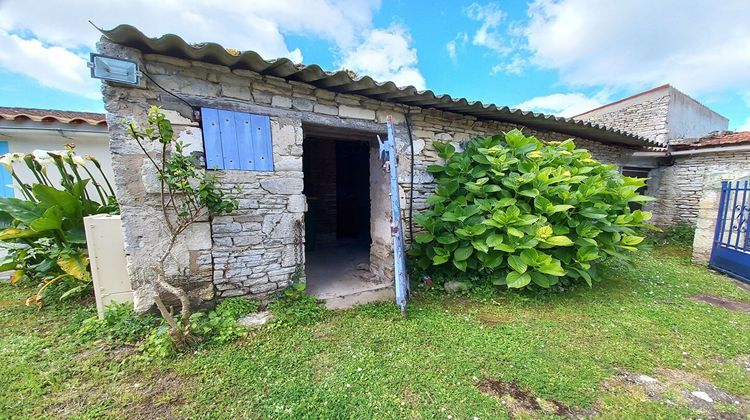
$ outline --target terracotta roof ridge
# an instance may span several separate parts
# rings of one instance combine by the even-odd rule
[[[28,120],[38,122],[54,122],[66,124],[77,124],[106,125],[106,116],[102,113],[37,108],[13,107],[0,107],[0,120],[6,120],[19,121]]]

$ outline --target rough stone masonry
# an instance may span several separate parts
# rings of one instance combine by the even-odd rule
[[[386,115],[393,115],[400,164],[399,172],[402,206],[406,210],[411,178],[409,171],[410,149],[405,121],[408,115],[412,127],[414,154],[414,213],[426,207],[426,199],[433,190],[433,179],[425,168],[440,161],[432,145],[434,140],[448,141],[460,147],[461,142],[477,136],[490,135],[518,128],[543,140],[563,140],[571,137],[560,133],[537,131],[507,123],[482,120],[469,116],[374,100],[356,95],[336,93],[306,84],[202,62],[150,54],[116,44],[103,38],[98,46],[100,53],[136,61],[162,86],[198,107],[207,106],[271,116],[274,172],[221,171],[221,188],[231,192],[240,187],[239,208],[235,213],[203,221],[181,239],[174,254],[171,281],[186,286],[197,303],[238,295],[262,296],[288,286],[297,267],[299,247],[294,234],[304,222],[306,203],[303,193],[302,146],[306,128],[311,126],[353,130],[375,134],[385,132]],[[159,216],[155,175],[145,163],[145,155],[127,135],[123,120],[134,120],[143,124],[149,105],[158,105],[167,111],[178,136],[190,144],[192,152],[203,153],[202,133],[197,123],[191,120],[191,109],[144,78],[140,86],[134,87],[103,83],[103,94],[110,132],[110,142],[117,192],[120,201],[129,273],[135,292],[136,307],[142,311],[151,306],[153,293],[146,280],[158,250],[162,248],[163,229]],[[371,153],[371,234],[370,271],[382,279],[391,278],[392,262],[387,178],[377,159],[377,153]],[[632,153],[629,149],[577,138],[576,145],[589,149],[596,158],[607,163],[619,163]]]

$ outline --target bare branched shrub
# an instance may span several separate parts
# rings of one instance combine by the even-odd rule
[[[164,239],[166,244],[155,265],[149,269],[154,273],[149,278],[155,292],[154,300],[162,316],[170,327],[170,334],[177,348],[184,348],[190,345],[194,339],[190,332],[191,303],[187,292],[181,287],[170,282],[167,272],[168,260],[175,258],[172,254],[180,236],[192,225],[210,215],[229,214],[237,208],[237,199],[227,194],[217,186],[217,177],[204,169],[196,157],[186,153],[187,144],[174,138],[173,126],[157,106],[149,109],[147,126],[142,128],[132,121],[128,123],[129,134],[137,142],[157,173],[160,184],[160,208],[163,222],[168,234]],[[167,308],[162,297],[162,293],[168,293],[179,299],[181,308],[179,318]],[[149,152],[145,144],[149,142],[156,142],[160,146],[157,153]]]

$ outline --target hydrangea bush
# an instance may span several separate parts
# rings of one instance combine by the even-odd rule
[[[427,167],[437,182],[435,194],[428,199],[429,208],[414,219],[425,231],[416,236],[410,252],[421,269],[450,270],[450,266],[473,275],[464,276],[470,279],[488,279],[496,285],[506,285],[510,288],[542,288],[584,282],[590,286],[598,279],[595,268],[596,263],[607,257],[627,259],[641,247],[643,229],[657,229],[646,223],[652,215],[647,211],[631,210],[631,204],[653,200],[637,191],[645,185],[645,180],[620,175],[615,165],[605,165],[593,159],[588,151],[576,148],[572,140],[544,143],[517,130],[505,134],[471,140],[460,153],[451,144],[435,142],[434,146],[446,164]]]

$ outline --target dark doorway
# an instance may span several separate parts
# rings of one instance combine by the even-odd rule
[[[335,146],[336,160],[336,216],[337,223],[336,234],[337,240],[350,239],[369,244],[370,240],[369,152],[369,144],[359,141],[337,141]]]
[[[303,149],[304,191],[308,202],[308,212],[306,216],[306,241],[308,251],[340,241],[368,246],[370,241],[369,146],[368,142],[309,138],[304,140]]]
[[[357,139],[348,139],[344,134],[339,138],[327,135],[319,137],[309,134],[303,141],[304,192],[307,198],[308,208],[305,219],[306,229],[306,263],[307,291],[321,298],[328,299],[353,294],[373,287],[374,276],[370,271],[369,261],[371,240],[370,229],[370,142]]]
[[[629,177],[636,178],[649,178],[650,168],[632,167],[623,167],[621,171],[622,175]],[[632,212],[643,208],[643,203],[639,202],[632,202],[628,204]],[[648,189],[648,185],[646,185],[637,189],[637,193],[645,195]]]

